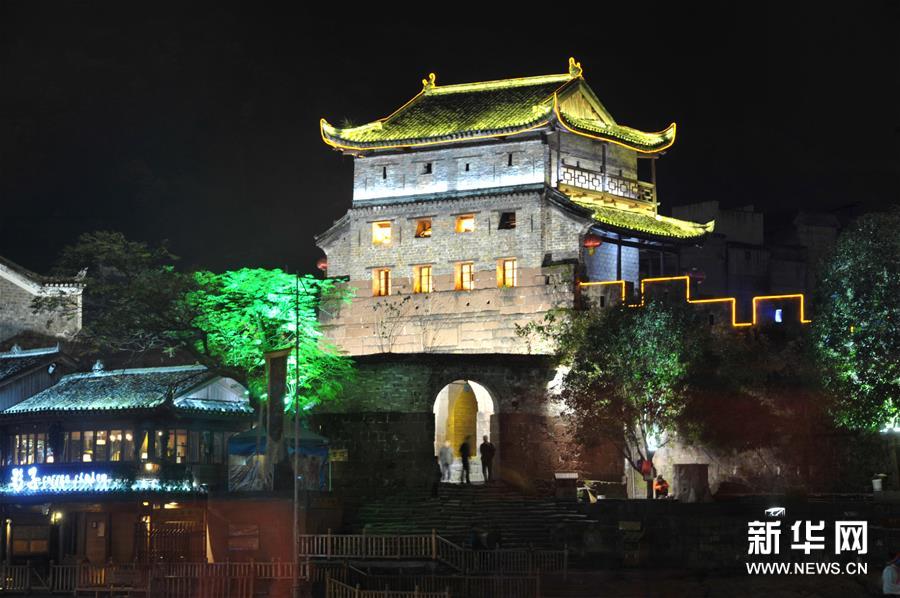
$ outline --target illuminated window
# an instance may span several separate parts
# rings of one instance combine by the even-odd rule
[[[155,433],[156,434],[154,450],[154,459],[161,459],[165,458],[166,454],[166,446],[167,442],[166,440],[168,437],[166,432],[162,430],[156,430]]]
[[[516,287],[517,269],[516,259],[512,258],[510,259],[502,259],[498,261],[497,272],[497,281],[498,287]]]
[[[474,262],[463,262],[456,264],[455,272],[455,290],[471,291],[474,287]]]
[[[176,463],[186,463],[188,456],[189,435],[187,430],[181,429],[167,431],[169,435],[168,446],[168,455],[170,459],[174,459]]]
[[[187,459],[188,443],[188,436],[186,430],[169,430],[167,453],[170,458],[174,458],[176,463],[185,463]]]
[[[134,447],[133,440],[133,435],[131,430],[111,430],[109,434],[109,440],[108,459],[111,461],[123,461],[132,459]]]
[[[68,462],[78,462],[82,460],[82,437],[80,431],[73,431],[65,435],[66,444],[65,451],[65,460]]]
[[[108,431],[96,431],[95,450],[93,457],[94,461],[107,461],[108,437]]]
[[[781,308],[777,308],[779,309],[775,309],[774,316],[775,322],[778,323],[782,323],[783,321],[783,312]]]
[[[373,269],[373,296],[389,296],[391,293],[391,280],[390,269],[385,268]]]
[[[422,266],[415,266],[413,269],[413,293],[428,293],[432,292],[432,267],[429,265],[424,265]]]
[[[430,218],[424,218],[416,221],[416,227],[415,238],[430,238],[432,234],[432,222]]]
[[[391,243],[391,222],[388,221],[372,222],[372,239],[373,245],[387,245]]]
[[[7,457],[8,464],[27,465],[35,463],[53,463],[53,454],[45,433],[39,433],[35,434],[18,434],[9,436],[9,443],[10,451]]]
[[[474,215],[464,215],[456,217],[456,227],[455,229],[457,233],[464,233],[473,232],[475,227],[475,219]]]
[[[145,461],[150,458],[149,451],[149,441],[150,433],[145,431],[142,435],[142,438],[140,442],[140,447],[139,456],[141,461]]]
[[[89,462],[93,461],[94,451],[94,431],[84,431],[82,437],[83,441],[82,448],[82,462]]]
[[[498,225],[498,229],[503,230],[516,229],[516,212],[501,212]]]

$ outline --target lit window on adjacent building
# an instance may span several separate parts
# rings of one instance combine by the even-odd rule
[[[501,212],[498,225],[498,229],[503,230],[516,229],[516,212]]]
[[[390,269],[383,268],[373,270],[373,296],[389,296],[391,293],[391,282]]]
[[[474,262],[463,262],[457,264],[455,270],[455,290],[470,291],[474,289]]]
[[[188,439],[187,430],[181,429],[176,430],[170,430],[168,435],[167,452],[168,459],[173,459],[177,463],[187,463]]]
[[[416,225],[415,238],[430,238],[432,234],[432,222],[430,218],[423,219],[416,220]]]
[[[475,215],[463,215],[456,218],[456,225],[455,229],[457,233],[464,233],[473,232],[475,227]]]
[[[782,323],[783,321],[783,312],[781,308],[779,308],[774,310],[774,319],[776,323]]]
[[[388,221],[372,222],[372,239],[373,245],[386,245],[391,243],[391,222]]]
[[[42,433],[30,434],[17,434],[10,437],[10,450],[8,458],[8,464],[19,465],[27,465],[35,463],[53,462],[53,455],[52,450],[47,440],[46,434]]]
[[[502,259],[498,261],[497,272],[497,279],[498,287],[513,287],[517,286],[517,268],[516,259],[512,258],[508,259]]]
[[[415,266],[413,269],[413,293],[429,293],[433,291],[432,280],[432,266],[428,265],[421,266]]]

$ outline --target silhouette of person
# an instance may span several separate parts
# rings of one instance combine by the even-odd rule
[[[469,462],[471,454],[470,441],[470,437],[467,435],[459,450],[462,462],[462,476],[461,483],[463,480],[466,484],[470,484],[470,464]]]
[[[493,471],[492,467],[492,463],[496,450],[493,444],[489,440],[487,435],[485,435],[479,449],[481,454],[482,472],[485,483],[487,483],[491,481]]]
[[[442,473],[441,482],[449,482],[451,478],[451,467],[454,459],[452,449],[449,441],[445,441],[439,452],[439,462]]]
[[[443,471],[440,465],[438,460],[438,456],[435,456],[434,459],[433,476],[431,490],[431,498],[438,498],[438,492],[440,483],[443,477]]]

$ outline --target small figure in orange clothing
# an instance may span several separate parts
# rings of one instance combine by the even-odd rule
[[[667,482],[660,473],[657,477],[653,484],[653,489],[654,489],[656,498],[668,498],[669,486],[668,482]]]

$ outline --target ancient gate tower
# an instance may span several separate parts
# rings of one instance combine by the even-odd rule
[[[368,489],[414,484],[420,487],[430,474],[435,448],[446,439],[455,444],[468,435],[476,446],[488,434],[498,448],[496,465],[503,478],[522,480],[552,477],[552,471],[577,467],[589,475],[621,478],[620,457],[597,446],[577,454],[567,443],[557,410],[547,392],[555,374],[544,347],[531,346],[516,334],[516,327],[541,318],[553,307],[577,304],[577,280],[623,280],[632,284],[642,276],[676,273],[678,244],[694,243],[713,227],[659,216],[654,162],[675,140],[675,124],[653,134],[618,125],[585,81],[580,64],[570,58],[568,73],[465,84],[439,85],[431,74],[418,94],[387,117],[358,127],[337,128],[322,119],[320,132],[325,143],[354,158],[354,193],[350,210],[316,241],[327,256],[327,276],[344,278],[356,294],[351,304],[322,314],[323,327],[332,340],[357,359],[360,374],[339,405],[328,406],[315,419],[336,446],[348,447],[348,463],[334,464],[337,481]]]

